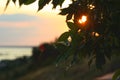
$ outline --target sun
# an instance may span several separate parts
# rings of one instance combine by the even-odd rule
[[[81,24],[84,24],[87,20],[87,16],[83,15],[82,16],[79,20],[78,22]]]

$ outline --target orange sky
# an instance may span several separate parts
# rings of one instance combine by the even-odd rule
[[[4,13],[4,9],[6,1],[7,0],[0,0],[0,33],[1,34],[0,36],[2,40],[0,40],[0,45],[33,45],[39,45],[41,43],[45,42],[49,42],[53,41],[65,31],[69,30],[68,29],[65,22],[65,16],[58,15],[59,11],[59,7],[58,6],[56,10],[52,10],[52,5],[47,5],[44,9],[37,13],[37,3],[35,3],[31,5],[27,6],[23,5],[20,9],[16,3],[16,6],[11,2],[6,11]],[[65,4],[69,4],[70,2],[71,1],[67,0],[66,1],[63,6],[64,7],[68,6]],[[26,16],[28,17],[23,17]]]

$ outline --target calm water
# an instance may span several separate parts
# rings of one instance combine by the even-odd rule
[[[13,47],[0,47],[0,61],[3,60],[13,60],[20,57],[27,56],[31,56],[32,52],[32,48],[30,47],[15,47],[17,48]]]

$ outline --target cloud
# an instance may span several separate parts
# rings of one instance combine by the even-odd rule
[[[34,25],[37,24],[37,21],[22,21],[24,22],[21,21],[19,22],[0,22],[0,27],[4,27],[2,26],[6,27],[10,26],[8,27],[16,27],[20,28],[32,26],[36,26]]]
[[[40,25],[42,21],[40,21],[42,20],[38,18],[40,17],[34,16],[23,14],[22,14],[7,15],[7,14],[5,15],[1,15],[0,18],[0,45],[28,45],[26,44],[30,45],[34,45],[38,43],[35,42],[39,42],[39,38],[38,40],[39,34],[38,36],[39,23]]]
[[[8,14],[10,15],[6,14],[2,14],[4,15],[0,15],[0,27],[4,27],[2,26],[6,27],[10,26],[11,27],[24,27],[33,26],[39,22],[40,21],[42,20],[37,16],[30,15],[24,14]]]
[[[25,17],[23,16],[21,15],[24,15],[25,14],[15,14],[13,15],[6,15],[4,19],[3,20],[0,16],[0,45],[37,45],[43,42],[48,42],[52,41],[56,38],[62,33],[67,30],[66,27],[65,20],[64,22],[63,17],[59,17],[58,15],[57,19],[55,16],[47,18],[43,16],[34,16],[26,15]],[[18,18],[17,15],[19,15],[19,16]],[[4,16],[2,15],[1,15],[2,17]],[[20,17],[20,15],[22,16]],[[50,14],[49,16],[51,16]],[[13,17],[15,18],[12,18]]]
[[[33,40],[37,37],[38,37],[36,30],[36,28],[31,26],[32,27],[19,28],[15,27],[17,28],[13,27],[15,28],[11,27],[0,27],[0,45],[4,45],[5,44],[10,45],[8,44],[13,45],[21,45],[19,44],[25,45],[27,43],[32,43],[32,39]]]
[[[26,21],[33,21],[39,19],[37,18],[39,17],[30,15],[22,14],[8,14],[10,15],[6,14],[2,14],[4,15],[0,15],[0,22],[13,22]]]

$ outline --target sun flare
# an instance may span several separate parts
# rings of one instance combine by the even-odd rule
[[[87,20],[87,16],[83,15],[79,20],[78,22],[81,24],[84,24]]]

